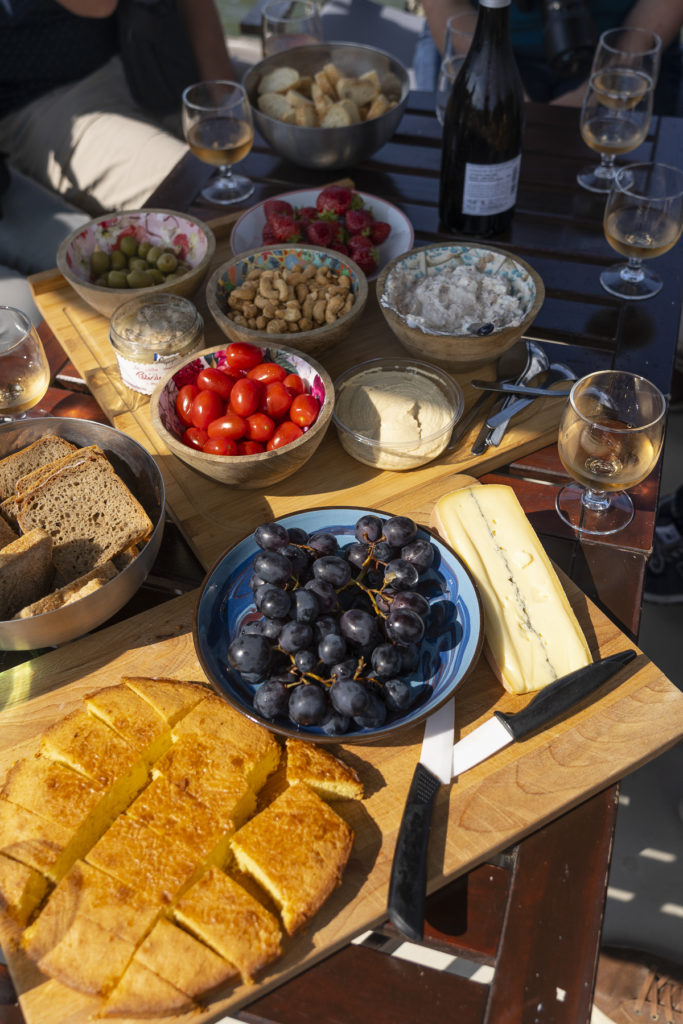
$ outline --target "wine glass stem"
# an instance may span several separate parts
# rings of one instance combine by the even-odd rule
[[[611,154],[601,153],[601,162],[600,167],[611,177],[614,173],[615,155]]]
[[[582,497],[582,502],[585,508],[593,512],[598,512],[605,511],[609,506],[609,498],[606,492],[587,488]]]
[[[632,283],[637,283],[643,280],[644,274],[641,258],[635,257],[629,257],[627,263],[622,268],[620,272],[620,277],[625,281]]]
[[[230,165],[219,165],[219,176],[224,179],[228,182],[232,184],[233,177],[231,167]]]

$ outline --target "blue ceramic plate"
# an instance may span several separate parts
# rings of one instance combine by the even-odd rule
[[[415,694],[414,704],[404,714],[376,728],[354,729],[341,736],[328,736],[318,727],[296,727],[288,720],[270,721],[260,716],[251,705],[256,686],[247,683],[228,664],[227,649],[246,621],[258,616],[249,584],[253,558],[260,550],[251,535],[236,544],[210,570],[202,586],[195,610],[194,644],[205,674],[218,693],[243,714],[280,735],[304,737],[322,743],[360,743],[385,740],[423,720],[448,699],[477,663],[483,642],[483,617],[479,595],[467,569],[452,550],[430,531],[420,528],[420,535],[430,539],[438,552],[433,567],[421,578],[426,582],[420,588],[432,605],[432,614],[421,648],[420,665],[408,680]],[[333,533],[342,548],[354,541],[354,526],[359,517],[369,513],[388,519],[390,514],[373,509],[350,507],[312,509],[276,520],[287,528],[298,527],[310,534],[323,531]]]

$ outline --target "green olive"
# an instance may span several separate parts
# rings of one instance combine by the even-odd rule
[[[127,257],[136,256],[138,252],[138,244],[136,239],[131,235],[125,236],[120,240],[119,247],[120,249]]]
[[[136,256],[131,258],[128,262],[128,271],[146,271],[150,268],[145,259]]]
[[[169,284],[181,279],[183,274],[179,272],[175,272],[168,274],[165,278],[165,283]]]
[[[113,250],[110,255],[110,266],[112,270],[121,270],[126,268],[127,262],[125,254],[119,250]]]
[[[148,241],[141,241],[138,246],[138,256],[142,258],[146,259],[148,253],[152,246],[152,243]]]
[[[108,272],[107,281],[108,286],[112,288],[127,288],[127,282],[126,273],[122,270],[113,269]]]
[[[169,274],[174,272],[178,266],[178,261],[175,255],[168,252],[163,252],[156,261],[157,268],[164,274]]]
[[[93,275],[98,277],[106,273],[110,268],[110,261],[109,254],[101,250],[95,250],[90,257],[90,269]]]
[[[127,283],[130,288],[147,288],[155,283],[149,271],[140,271],[136,270],[128,273],[127,278]]]
[[[160,270],[155,267],[147,269],[147,272],[153,280],[153,282],[155,285],[164,283],[165,279],[164,274]]]
[[[152,265],[156,265],[159,258],[162,255],[163,251],[162,247],[152,245],[148,251],[145,257],[148,263]]]
[[[104,273],[95,279],[94,284],[101,287],[108,287],[108,274]]]

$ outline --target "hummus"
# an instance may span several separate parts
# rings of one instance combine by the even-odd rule
[[[399,470],[417,467],[438,456],[448,443],[456,412],[439,386],[421,374],[385,369],[374,369],[360,374],[349,381],[337,396],[335,414],[346,430],[340,431],[340,440],[347,452],[363,463],[383,469]]]

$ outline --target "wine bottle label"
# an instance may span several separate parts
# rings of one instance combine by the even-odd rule
[[[521,153],[514,158],[501,163],[491,164],[466,163],[462,205],[462,214],[484,216],[501,213],[513,207],[516,201],[521,160]]]

